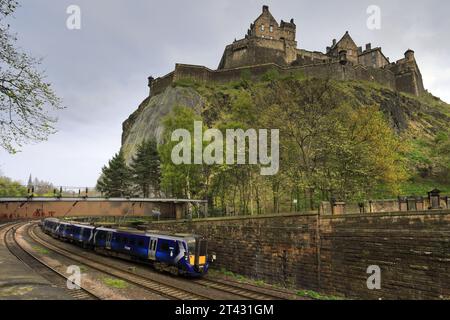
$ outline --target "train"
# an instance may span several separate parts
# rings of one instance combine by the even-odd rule
[[[160,232],[146,231],[124,228],[114,228],[99,227],[83,223],[64,221],[54,218],[47,218],[41,221],[40,225],[43,232],[57,239],[75,244],[84,248],[93,250],[101,254],[115,257],[149,264],[159,271],[170,272],[171,274],[189,277],[201,277],[207,273],[210,263],[214,261],[216,255],[207,255],[207,240],[200,236],[188,234],[172,234]]]

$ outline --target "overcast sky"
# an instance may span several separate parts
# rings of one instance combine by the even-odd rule
[[[347,29],[359,46],[369,42],[374,46],[382,46],[385,54],[393,61],[400,59],[408,48],[414,49],[423,75],[426,89],[450,103],[450,18],[450,2],[409,0],[389,1],[371,0],[335,1],[287,0],[283,1],[235,0],[185,0],[181,1],[123,0],[20,0],[21,6],[10,21],[12,30],[18,34],[20,47],[33,55],[44,58],[43,67],[57,94],[62,98],[67,109],[59,112],[58,132],[46,142],[23,147],[21,153],[12,156],[0,149],[0,170],[5,175],[26,183],[29,174],[62,186],[94,186],[102,167],[120,147],[122,123],[148,94],[147,79],[149,75],[160,76],[172,71],[176,62],[203,65],[216,69],[226,44],[243,37],[251,23],[261,12],[262,5],[266,3],[277,20],[294,18],[297,26],[297,38],[300,49],[324,51],[334,38],[340,39]],[[81,9],[81,30],[67,30],[66,25],[68,5],[78,5]],[[368,15],[366,11],[370,4],[381,7],[381,30],[369,30],[366,25]]]

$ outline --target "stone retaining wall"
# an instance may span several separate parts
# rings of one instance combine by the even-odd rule
[[[357,215],[328,216],[291,214],[271,216],[261,216],[241,218],[221,218],[194,221],[160,222],[151,224],[149,228],[170,231],[195,233],[205,236],[209,241],[209,251],[217,254],[216,268],[225,268],[230,271],[270,282],[299,288],[315,290],[323,293],[355,298],[382,299],[431,299],[450,298],[450,210],[438,211]],[[368,277],[367,268],[372,265],[378,265],[381,269],[381,290],[368,290],[366,283]]]

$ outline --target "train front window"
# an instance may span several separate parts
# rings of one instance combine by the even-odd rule
[[[195,239],[189,239],[191,240],[187,240],[188,248],[189,255],[195,255],[196,241]]]

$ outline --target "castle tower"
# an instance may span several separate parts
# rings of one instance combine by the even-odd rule
[[[395,81],[397,91],[406,92],[418,96],[425,92],[425,90],[421,73],[415,58],[415,52],[409,48],[404,54],[404,58],[398,61],[394,64],[390,65],[389,70],[395,74]]]
[[[275,63],[281,66],[287,66],[297,59],[296,26],[292,18],[289,23],[282,20],[279,24],[269,10],[269,6],[262,6],[262,12],[250,26],[245,38],[238,40],[227,46],[220,63],[218,69],[227,69],[269,63]]]

